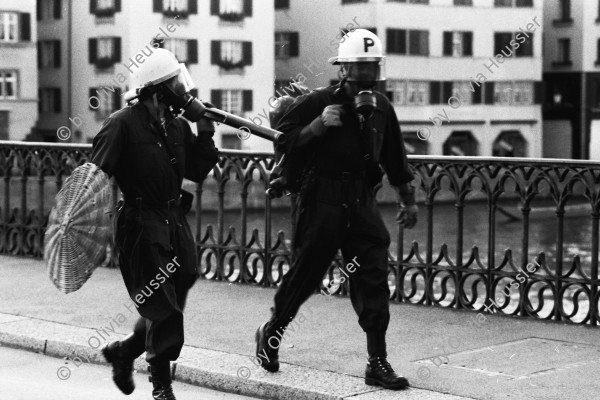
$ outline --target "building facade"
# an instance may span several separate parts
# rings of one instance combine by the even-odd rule
[[[40,36],[40,94],[41,112],[38,133],[44,140],[55,141],[90,142],[101,127],[102,121],[111,113],[124,106],[121,94],[128,90],[129,77],[158,46],[171,50],[181,62],[185,63],[196,85],[198,97],[236,115],[248,117],[255,113],[255,105],[266,103],[272,92],[272,84],[274,76],[273,31],[274,12],[272,3],[253,0],[214,0],[210,1],[188,0],[38,0],[38,7],[48,7],[62,10],[59,18],[41,18],[39,22]],[[247,139],[235,129],[220,124],[215,139],[220,148],[271,150],[273,145],[263,139],[251,137]],[[69,127],[61,136],[60,127]]]
[[[311,88],[328,85],[338,80],[338,68],[328,64],[327,59],[336,54],[343,32],[358,27],[370,29],[381,38],[387,55],[385,91],[394,106],[404,134],[407,150],[412,154],[542,157],[541,101],[542,97],[542,0],[326,0],[315,2],[296,0],[276,0],[275,44],[276,70],[280,93],[285,90],[286,80],[303,80]]]
[[[23,140],[31,131],[35,125],[38,118],[37,96],[38,78],[36,64],[36,44],[37,30],[35,24],[36,10],[34,1],[4,0],[0,4],[0,140]]]
[[[544,122],[544,131],[548,139],[544,145],[544,154],[549,157],[588,159],[600,160],[600,1],[592,0],[578,1],[559,0],[544,2],[544,22],[547,27],[544,40],[544,72],[545,90],[543,114]]]

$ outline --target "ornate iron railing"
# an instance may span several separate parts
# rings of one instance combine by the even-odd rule
[[[486,309],[514,316],[524,316],[596,326],[599,320],[598,257],[600,190],[600,163],[570,160],[420,156],[410,158],[421,209],[420,231],[410,244],[405,237],[413,233],[394,226],[397,235],[391,248],[389,266],[392,301],[466,309],[484,313]],[[272,232],[272,224],[290,213],[293,201],[288,198],[272,201],[263,194],[274,163],[273,154],[236,151],[224,151],[210,178],[196,188],[195,223],[200,273],[204,278],[275,287],[290,265],[291,247],[284,231]],[[91,145],[45,144],[0,141],[0,186],[3,200],[0,211],[0,254],[41,257],[43,252],[43,235],[54,196],[72,170],[89,159]],[[323,281],[323,289],[332,278],[339,277],[343,261],[339,256],[332,264]],[[239,235],[234,228],[226,229],[226,216],[231,217],[231,209],[240,214],[235,223],[242,229]],[[263,221],[249,228],[249,213],[258,209],[264,212]],[[336,294],[347,294],[347,283],[333,286]],[[541,264],[534,273],[529,273],[526,266],[534,262]],[[516,244],[511,248],[499,248],[502,240]],[[580,238],[570,243],[567,239],[575,233]],[[506,292],[508,282],[517,290]],[[446,218],[446,222],[435,223],[438,218]],[[212,219],[216,223],[205,223],[202,219]],[[444,234],[444,240],[433,239]]]

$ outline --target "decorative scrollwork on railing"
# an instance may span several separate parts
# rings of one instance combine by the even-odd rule
[[[420,234],[411,241],[404,239],[410,232],[393,225],[399,235],[390,248],[388,280],[393,301],[504,314],[517,317],[529,317],[596,326],[599,320],[598,253],[600,202],[600,163],[569,160],[421,156],[409,158],[421,209]],[[236,151],[224,151],[212,173],[203,184],[196,187],[195,228],[198,256],[198,272],[206,279],[274,287],[289,269],[292,256],[293,229],[274,232],[273,226],[281,216],[281,209],[291,216],[294,199],[271,200],[263,194],[275,162],[273,154]],[[56,193],[74,168],[90,159],[91,145],[82,145],[0,142],[0,184],[2,188],[2,202],[0,206],[0,254],[41,257],[43,252],[43,238],[49,212]],[[348,281],[339,285],[343,260],[339,255],[331,264],[318,291],[325,289],[328,294],[348,295]],[[440,234],[439,214],[448,220],[441,242],[437,238]],[[564,239],[578,228],[586,231],[576,241]],[[236,226],[228,227],[227,218],[234,220]],[[257,211],[265,215],[262,221],[255,216]],[[470,232],[477,223],[477,234]],[[573,214],[580,215],[574,224]],[[502,247],[507,240],[512,245]]]

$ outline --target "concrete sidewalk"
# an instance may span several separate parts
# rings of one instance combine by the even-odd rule
[[[493,399],[589,399],[598,398],[600,365],[599,329],[524,319],[515,319],[486,314],[480,325],[474,325],[476,313],[392,303],[388,343],[389,360],[396,370],[408,378],[413,388],[399,393],[364,385],[363,379],[366,351],[365,337],[358,324],[349,299],[315,295],[302,308],[294,331],[284,341],[280,351],[281,371],[271,375],[253,363],[255,329],[269,317],[274,290],[219,282],[199,281],[190,292],[186,312],[186,345],[174,369],[176,379],[229,392],[274,399],[456,399],[460,398]],[[58,357],[71,357],[73,365],[70,372],[74,374],[88,362],[97,363],[104,362],[95,347],[129,332],[137,316],[117,270],[98,269],[82,289],[67,296],[57,291],[47,277],[43,262],[26,258],[0,257],[0,343]],[[139,358],[136,365],[142,373],[146,369],[144,358]],[[57,359],[57,370],[63,363]]]

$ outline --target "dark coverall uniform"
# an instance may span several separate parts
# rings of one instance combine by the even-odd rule
[[[129,294],[142,317],[136,322],[132,339],[127,341],[127,351],[134,359],[146,351],[148,363],[177,359],[184,342],[183,314],[187,293],[197,279],[195,242],[181,206],[180,189],[184,178],[201,183],[219,159],[212,138],[214,127],[206,121],[198,127],[207,130],[194,136],[188,123],[181,118],[167,117],[167,134],[175,160],[175,171],[159,135],[162,129],[143,104],[139,103],[112,114],[105,122],[93,142],[92,161],[108,174],[115,177],[124,198],[123,206],[117,208],[115,238],[120,269]]]
[[[360,266],[352,272],[344,271],[349,277],[351,302],[358,316],[360,325],[367,335],[380,338],[379,343],[368,343],[370,356],[385,356],[385,346],[385,334],[389,322],[388,251],[390,236],[381,218],[373,192],[374,183],[368,179],[367,164],[364,158],[365,146],[372,146],[369,150],[384,169],[391,184],[397,186],[409,182],[414,178],[409,169],[403,141],[395,111],[385,96],[376,92],[377,108],[370,120],[365,123],[362,132],[358,116],[345,93],[335,94],[336,86],[316,90],[296,100],[278,123],[277,129],[288,134],[288,139],[281,150],[295,163],[313,163],[316,179],[310,187],[300,190],[298,216],[294,242],[295,257],[289,272],[284,276],[275,296],[271,328],[284,328],[296,314],[299,308],[318,287],[339,248],[346,262],[354,258]],[[300,131],[323,112],[325,106],[343,103],[342,127],[329,127],[321,137],[312,139],[302,146],[294,147]]]

